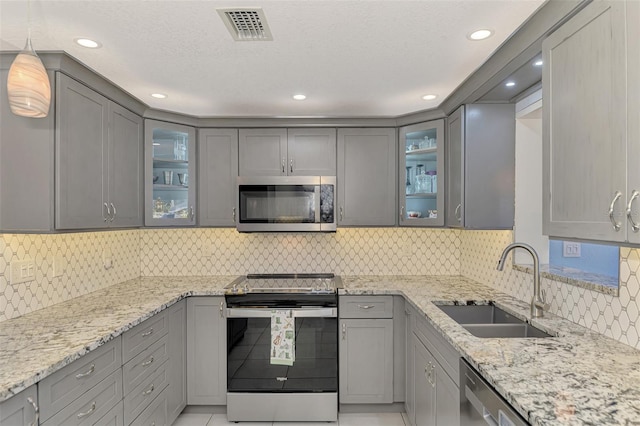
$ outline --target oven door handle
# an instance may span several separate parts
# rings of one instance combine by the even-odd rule
[[[333,318],[337,317],[337,308],[333,307],[328,307],[326,308],[309,308],[291,309],[295,318],[321,317],[325,318],[329,317]],[[271,313],[272,309],[265,308],[261,309],[227,308],[227,318],[266,318],[271,317]],[[287,308],[278,310],[289,310]]]

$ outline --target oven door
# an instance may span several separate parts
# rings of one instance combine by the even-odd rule
[[[270,364],[271,334],[271,313],[270,309],[229,308],[227,312],[228,349],[227,366],[227,389],[229,393],[336,393],[338,386],[337,307],[315,307],[309,308],[292,309],[295,320],[295,359],[293,366],[275,365]]]

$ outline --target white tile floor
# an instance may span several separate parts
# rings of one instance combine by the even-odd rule
[[[172,426],[325,426],[329,425],[344,426],[405,426],[402,414],[396,413],[378,413],[356,414],[349,413],[339,414],[339,422],[242,422],[238,423],[228,422],[225,414],[208,414],[184,413],[179,416]]]

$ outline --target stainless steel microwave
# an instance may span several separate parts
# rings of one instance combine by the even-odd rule
[[[336,193],[336,176],[241,176],[237,178],[238,190],[238,197],[236,209],[238,216],[236,227],[239,232],[277,232],[320,231],[329,232],[336,231],[335,201]]]

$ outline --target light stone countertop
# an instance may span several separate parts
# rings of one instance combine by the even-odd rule
[[[497,305],[522,318],[528,317],[529,308],[527,304],[471,280],[457,276],[342,276],[343,284],[340,294],[386,294],[403,295],[415,307],[424,313],[427,319],[485,378],[518,412],[535,425],[640,425],[640,351],[586,329],[561,318],[551,316],[533,321],[534,325],[558,337],[542,339],[482,339],[473,336],[436,307],[432,302],[458,303],[495,301]],[[11,320],[0,322],[0,403],[185,297],[222,295],[224,286],[234,280],[237,276],[209,276],[205,277],[149,277],[132,280]]]

